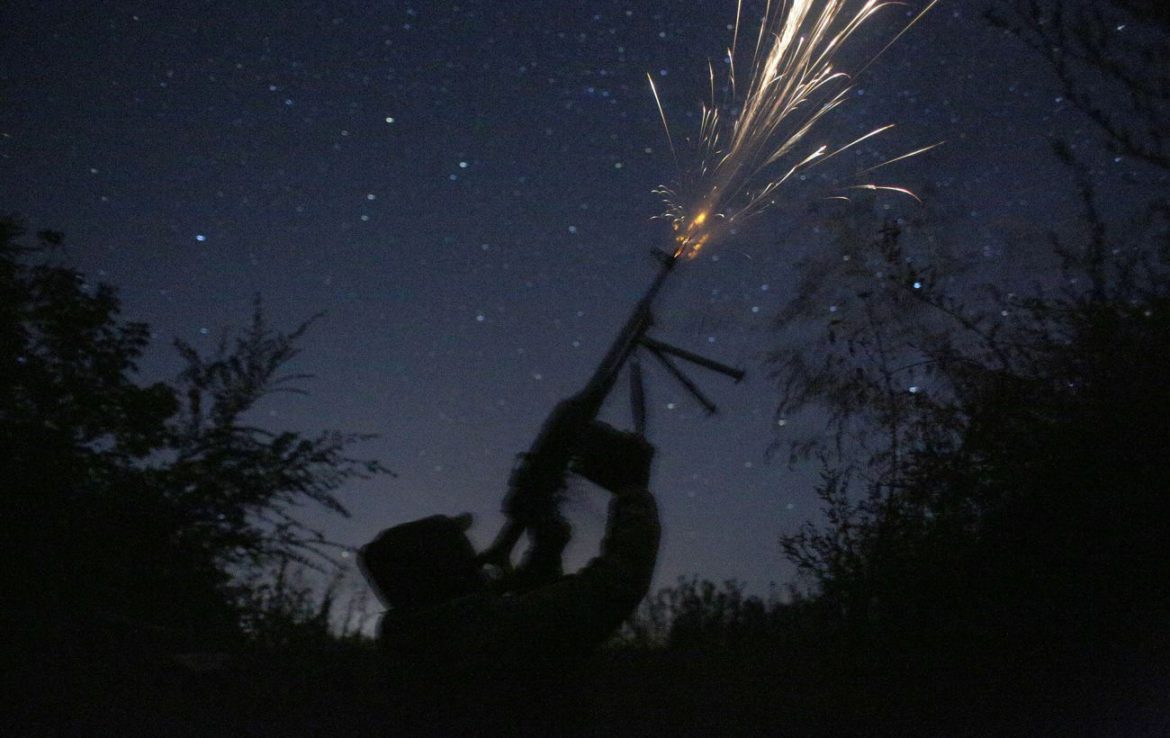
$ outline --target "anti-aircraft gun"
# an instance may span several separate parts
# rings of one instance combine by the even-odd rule
[[[489,548],[480,554],[480,561],[505,569],[510,568],[511,553],[529,525],[528,511],[546,509],[553,504],[565,485],[578,440],[594,421],[624,367],[630,365],[630,393],[634,424],[638,433],[644,432],[646,419],[645,395],[638,351],[643,349],[656,359],[710,414],[717,408],[682,371],[674,360],[678,359],[730,377],[738,382],[744,375],[743,371],[651,338],[646,334],[653,324],[652,304],[680,257],[679,251],[673,254],[655,251],[661,265],[657,275],[583,389],[559,403],[549,415],[528,451],[520,455],[511,475],[504,510],[508,519]]]

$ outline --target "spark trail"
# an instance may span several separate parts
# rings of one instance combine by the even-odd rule
[[[750,51],[746,55],[749,78],[741,99],[735,70],[742,55],[739,38],[744,4],[738,0],[731,47],[727,50],[727,85],[731,98],[721,105],[715,102],[716,73],[709,63],[711,101],[702,106],[694,167],[687,171],[681,169],[665,111],[652,77],[649,82],[679,173],[679,186],[655,188],[666,206],[664,214],[675,230],[675,258],[694,256],[725,228],[774,204],[776,190],[798,175],[867,140],[894,128],[890,123],[843,144],[809,143],[820,123],[847,100],[855,77],[835,68],[836,55],[859,30],[879,14],[905,4],[888,0],[867,0],[847,13],[848,0],[768,0]],[[931,0],[865,66],[869,65],[939,1]],[[895,192],[918,198],[906,188],[864,181],[853,188]],[[864,173],[935,148],[929,145],[869,168]]]

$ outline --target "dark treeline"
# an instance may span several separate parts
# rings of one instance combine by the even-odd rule
[[[984,313],[964,313],[928,288],[929,276],[906,265],[895,228],[888,228],[875,249],[888,266],[886,280],[825,326],[824,351],[814,365],[789,358],[777,371],[789,393],[785,414],[816,398],[834,412],[835,433],[818,445],[794,444],[796,455],[813,454],[823,466],[820,496],[825,516],[779,538],[782,550],[803,574],[807,586],[765,598],[746,596],[737,584],[685,581],[652,597],[626,632],[630,643],[663,645],[667,652],[691,655],[758,698],[736,703],[763,723],[796,692],[840,730],[936,734],[1060,734],[1090,726],[1104,734],[1125,735],[1170,728],[1170,384],[1166,380],[1170,359],[1170,250],[1164,241],[1157,262],[1125,265],[1100,294],[1007,300]],[[873,317],[884,311],[912,314],[918,342],[877,349],[897,327]],[[913,311],[914,301],[957,325],[942,332]],[[864,453],[840,453],[837,441]]]
[[[0,219],[0,488],[4,510],[0,523],[4,560],[0,626],[5,634],[5,700],[35,716],[38,703],[48,713],[117,677],[176,667],[185,658],[326,635],[328,609],[307,607],[303,589],[289,586],[289,565],[329,563],[329,544],[290,513],[295,505],[312,502],[345,514],[333,492],[348,480],[386,471],[376,462],[351,458],[348,449],[362,437],[329,431],[315,437],[266,431],[248,423],[248,411],[267,394],[296,390],[297,376],[283,373],[307,324],[287,334],[268,328],[258,304],[250,326],[206,357],[182,341],[175,344],[186,366],[172,382],[143,383],[135,365],[149,344],[149,327],[121,319],[116,291],[58,263],[63,236],[45,230],[29,245],[16,219]]]

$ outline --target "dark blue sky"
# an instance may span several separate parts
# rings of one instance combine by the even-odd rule
[[[474,511],[477,541],[489,540],[514,454],[525,449],[554,402],[579,388],[655,270],[648,250],[669,243],[652,188],[676,176],[646,77],[653,74],[677,136],[691,132],[706,88],[706,65],[729,43],[735,0],[547,2],[159,2],[43,0],[5,3],[0,12],[0,211],[23,214],[31,227],[65,230],[72,264],[121,288],[126,317],[151,323],[158,337],[143,371],[152,378],[177,368],[168,344],[177,336],[211,349],[222,329],[247,323],[252,295],[259,292],[275,325],[289,327],[319,310],[327,315],[305,339],[295,370],[316,373],[309,397],[277,397],[262,409],[273,427],[336,428],[382,434],[362,449],[400,474],[345,490],[350,521],[304,512],[341,542],[359,545],[387,525],[435,512]],[[1072,183],[1050,154],[1045,136],[1060,135],[1091,148],[1092,130],[1061,100],[1049,72],[1014,39],[986,25],[975,2],[946,0],[862,76],[829,135],[845,137],[894,121],[897,131],[782,192],[784,202],[747,232],[682,266],[658,309],[659,337],[750,370],[741,385],[700,377],[723,413],[708,419],[666,376],[650,374],[650,438],[660,449],[654,486],[665,517],[659,583],[684,574],[743,579],[755,590],[792,578],[775,538],[818,514],[810,469],[793,470],[764,456],[775,435],[817,430],[814,420],[778,427],[762,352],[779,348],[771,323],[794,279],[794,259],[826,247],[830,235],[810,208],[855,168],[940,140],[945,147],[885,171],[884,180],[922,193],[923,208],[904,198],[880,198],[874,208],[926,219],[939,248],[960,254],[975,267],[955,289],[986,279],[1053,282],[1044,231],[1077,232]],[[567,507],[581,531],[574,562],[591,554],[604,514],[604,496],[581,493]],[[860,47],[876,48],[904,24],[909,8],[869,25]],[[1101,176],[1130,174],[1129,163],[1100,157]],[[611,419],[626,423],[622,396],[613,397]]]

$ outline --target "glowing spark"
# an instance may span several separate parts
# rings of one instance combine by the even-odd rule
[[[863,184],[850,187],[850,189],[863,189],[873,191],[886,191],[898,193],[906,195],[912,198],[921,204],[922,200],[914,193],[908,189],[900,187],[871,184]]]
[[[678,160],[666,115],[659,96],[652,76],[647,74],[650,85],[667,137],[669,146],[677,168]]]
[[[768,0],[747,66],[750,71],[743,100],[738,100],[736,74],[743,1],[738,0],[732,42],[728,50],[727,83],[732,99],[721,106],[715,101],[715,69],[709,64],[711,102],[702,106],[695,164],[690,173],[680,170],[678,187],[656,187],[676,235],[676,256],[693,256],[729,225],[766,209],[775,202],[774,192],[785,182],[855,146],[894,127],[883,125],[841,146],[808,142],[823,120],[848,99],[853,77],[834,68],[835,56],[853,35],[880,11],[903,4],[894,0],[864,0],[855,11],[844,12],[848,0]],[[665,111],[652,77],[650,86],[677,166],[678,159]],[[867,67],[938,2],[932,0],[863,67]],[[918,199],[909,189],[863,183],[862,189],[897,192]],[[878,167],[927,152],[935,146],[927,146],[882,163]]]
[[[895,127],[892,123],[869,132],[849,143],[839,148],[831,154],[825,157],[826,160],[835,156],[870,138],[871,138]],[[923,149],[919,151],[924,151],[927,149]],[[895,160],[890,160],[890,163]]]
[[[888,160],[872,167],[862,170],[857,174],[865,174],[886,166],[921,154],[943,145],[944,141],[935,144],[929,145]]]

